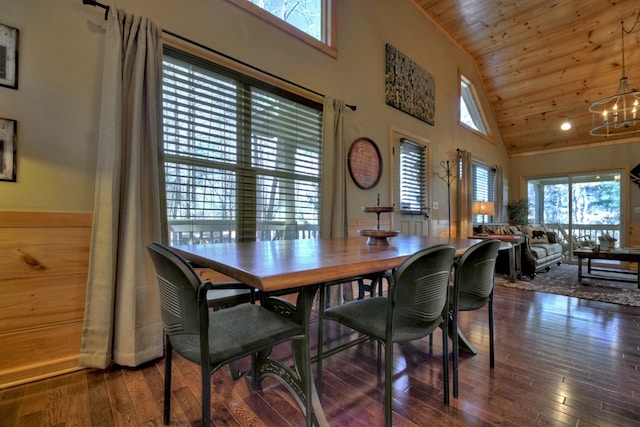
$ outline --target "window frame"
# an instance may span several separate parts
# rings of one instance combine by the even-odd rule
[[[319,40],[308,34],[291,24],[281,19],[247,0],[227,0],[227,1],[269,23],[294,37],[332,57],[337,58],[337,0],[322,0],[322,36],[324,40]]]
[[[458,102],[458,124],[465,129],[491,142],[495,142],[483,108],[480,102],[475,85],[472,80],[462,73],[459,73],[459,95]],[[482,122],[485,132],[483,132],[472,127],[465,123],[462,119],[462,112],[460,104],[463,100],[463,88],[462,90],[463,82],[468,88],[473,101],[472,107],[475,107],[475,109]],[[470,106],[465,102],[468,110]]]
[[[321,113],[323,100],[319,94],[307,90],[294,84],[263,73],[250,66],[233,60],[203,46],[193,44],[180,38],[164,34],[163,39],[164,46],[204,61],[209,62],[217,66],[242,75],[254,83],[258,83],[256,87],[263,89],[267,87],[273,87],[274,93],[281,96],[283,91],[295,97],[305,99],[310,105],[315,103]],[[303,234],[305,238],[318,238],[321,210],[317,211],[318,217],[317,230],[308,231],[306,227],[298,227],[294,230],[285,224],[283,231],[276,231],[279,235],[275,238],[281,239],[294,238],[299,232]],[[321,157],[322,143],[320,139],[320,159],[318,189],[318,203],[320,196],[321,168]],[[192,221],[192,225],[201,226],[202,221],[196,218]],[[164,172],[165,164],[164,160],[160,167]],[[168,211],[165,207],[165,214],[169,223]],[[236,229],[236,238],[242,238]],[[162,186],[167,186],[164,178]],[[195,229],[191,233],[196,233]]]
[[[496,195],[495,180],[496,174],[496,170],[495,166],[491,166],[477,160],[471,160],[471,167],[472,182],[471,201],[486,201],[495,203]],[[478,189],[477,187],[478,183],[476,178],[477,176],[477,169],[482,169],[488,171],[487,191],[488,193],[487,198],[477,198]],[[495,215],[472,215],[472,224],[480,224],[484,222],[493,222]],[[490,221],[483,221],[483,217],[489,217]]]
[[[399,211],[401,215],[428,215],[429,197],[428,166],[429,162],[429,151],[427,145],[414,140],[410,138],[402,137],[399,142],[399,195],[400,204]],[[411,208],[405,209],[402,203],[403,199],[403,146],[410,146],[414,147],[412,152],[419,153],[421,166],[417,173],[411,175],[411,178],[420,178],[419,186],[420,190],[419,198],[421,203],[418,209]]]

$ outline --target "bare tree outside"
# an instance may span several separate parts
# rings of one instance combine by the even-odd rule
[[[324,41],[322,35],[322,0],[248,0],[252,3],[282,20],[294,26],[309,35],[321,41]]]

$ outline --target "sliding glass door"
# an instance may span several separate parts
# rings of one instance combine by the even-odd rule
[[[620,178],[624,172],[623,170],[607,170],[595,172],[531,178],[527,178],[527,196],[532,209],[531,223],[544,223],[549,229],[556,231],[563,244],[566,258],[572,258],[573,250],[582,247],[593,247],[599,243],[599,237],[609,235],[617,240],[617,246],[621,246],[626,237],[621,231],[626,229],[624,214],[624,190]]]

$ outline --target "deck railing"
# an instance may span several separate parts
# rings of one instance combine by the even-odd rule
[[[231,222],[224,220],[199,221],[181,220],[168,220],[170,245],[187,244],[216,243],[226,243],[236,241],[237,237],[237,231]],[[257,223],[256,240],[281,240],[304,239],[314,239],[319,237],[319,226],[310,224],[298,224],[297,222],[275,221]]]
[[[614,237],[619,243],[620,241],[621,228],[620,224],[605,224],[601,225],[587,224],[572,224],[572,234],[579,240],[593,240],[597,245],[599,241],[598,237],[608,234],[608,235]],[[565,232],[569,235],[569,228],[568,224],[547,224],[547,227],[552,231],[558,231],[557,228],[562,227]]]

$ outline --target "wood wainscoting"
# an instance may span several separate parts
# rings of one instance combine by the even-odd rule
[[[83,322],[92,220],[92,212],[18,212],[0,211],[0,389],[80,369],[78,362]]]

